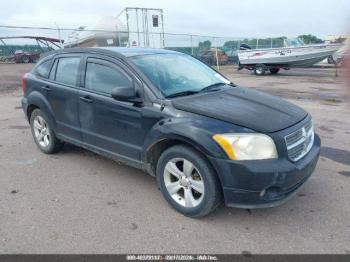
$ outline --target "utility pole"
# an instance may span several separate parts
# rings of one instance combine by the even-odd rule
[[[59,45],[61,49],[62,47],[62,42],[61,35],[61,31],[57,23],[55,22],[54,23],[56,26],[58,31]]]

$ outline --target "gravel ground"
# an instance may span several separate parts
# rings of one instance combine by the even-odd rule
[[[34,144],[28,124],[20,107],[21,92],[18,87],[22,76],[32,65],[0,64],[0,253],[212,253],[350,253],[350,150],[350,128],[349,107],[345,101],[341,78],[335,78],[332,69],[311,69],[282,71],[280,75],[257,77],[245,71],[236,72],[232,67],[224,67],[221,71],[237,84],[266,91],[282,97],[303,107],[313,115],[316,128],[322,139],[323,146],[320,160],[315,173],[294,198],[280,207],[258,210],[245,210],[221,207],[213,214],[202,219],[189,219],[175,212],[163,199],[156,186],[155,179],[142,172],[67,144],[63,151],[55,155],[43,155]]]

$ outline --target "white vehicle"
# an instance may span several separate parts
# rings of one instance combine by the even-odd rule
[[[269,70],[273,74],[277,74],[281,68],[286,69],[293,67],[308,67],[319,62],[332,55],[342,46],[338,44],[328,44],[306,45],[301,39],[298,38],[294,39],[285,39],[284,43],[284,47],[280,48],[256,49],[250,49],[240,50],[238,53],[240,69],[244,69],[253,70],[256,75],[264,75]]]
[[[349,55],[349,49],[350,41],[348,40],[347,40],[344,46],[339,49],[339,50],[334,53],[331,60],[332,60],[331,62],[340,66],[342,66],[344,59],[344,57]]]
[[[110,46],[126,46],[128,42],[129,35],[126,27],[124,23],[118,19],[110,16],[106,16],[101,19],[91,26],[85,27],[80,27],[70,35],[68,37],[64,42],[65,43],[64,48],[74,47],[87,47]]]

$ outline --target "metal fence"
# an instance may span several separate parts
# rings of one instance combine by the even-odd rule
[[[0,26],[0,61],[14,61],[15,52],[20,50],[24,53],[30,53],[37,52],[42,53],[53,49],[70,47],[116,46],[162,48],[178,51],[194,56],[209,64],[218,66],[226,64],[234,64],[238,62],[237,52],[241,44],[248,44],[252,49],[269,48],[278,48],[284,46],[284,37],[266,38],[257,38],[229,37],[207,36],[191,34],[180,34],[157,32],[147,32],[147,37],[145,32],[92,30],[88,30],[82,27],[77,29],[62,28],[34,27],[26,27]],[[46,40],[38,41],[38,39],[23,38],[28,36],[41,37],[52,39],[63,40],[60,42],[53,44]],[[147,42],[139,40],[147,38]],[[10,40],[5,37],[11,36]]]

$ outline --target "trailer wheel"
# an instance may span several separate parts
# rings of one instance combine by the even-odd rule
[[[258,76],[260,76],[265,75],[267,68],[264,64],[257,64],[254,69],[254,74]]]
[[[270,71],[271,74],[276,74],[281,70],[278,68],[271,68]]]

